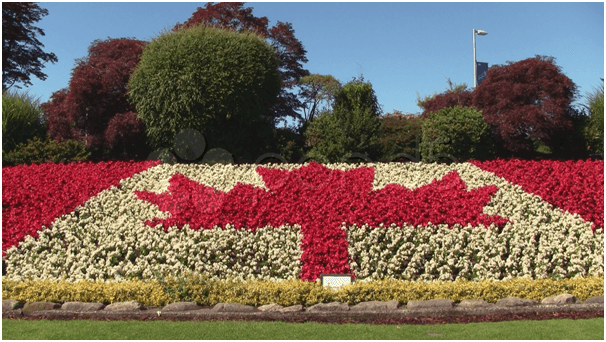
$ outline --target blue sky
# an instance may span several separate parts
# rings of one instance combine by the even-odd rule
[[[308,61],[304,67],[312,73],[329,74],[345,83],[362,74],[372,85],[385,114],[395,109],[407,113],[418,113],[417,92],[423,96],[447,90],[446,76],[457,84],[464,83],[473,87],[473,57],[472,28],[485,30],[489,35],[476,37],[477,60],[491,65],[518,61],[538,55],[553,56],[563,72],[578,86],[580,95],[585,95],[601,85],[604,74],[604,2],[568,3],[508,3],[474,2],[459,3],[359,2],[252,2],[245,5],[253,8],[253,15],[268,17],[270,27],[279,21],[292,23],[296,37],[305,45]],[[32,76],[32,86],[22,89],[42,102],[48,101],[52,93],[68,86],[75,60],[86,56],[88,46],[96,39],[129,37],[149,41],[161,32],[187,20],[205,2],[100,2],[43,2],[39,5],[50,13],[34,25],[44,30],[46,36],[39,36],[44,51],[55,53],[59,60],[56,64],[47,63],[42,71],[49,76],[44,82]]]

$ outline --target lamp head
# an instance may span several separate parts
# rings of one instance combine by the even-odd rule
[[[483,35],[481,36],[486,35],[487,35],[487,32],[483,30],[475,30],[475,31],[477,35]]]

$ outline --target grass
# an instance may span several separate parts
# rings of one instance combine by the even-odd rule
[[[319,339],[323,340],[350,339],[364,340],[373,339],[407,339],[422,340],[426,339],[517,340],[523,339],[556,340],[577,340],[581,339],[604,340],[604,317],[591,319],[577,320],[560,319],[533,321],[516,321],[481,323],[430,325],[391,325],[300,323],[270,322],[220,321],[177,322],[161,321],[150,322],[140,321],[100,321],[78,320],[64,321],[34,320],[16,320],[2,319],[2,339],[7,340],[15,339],[34,340],[40,339],[87,340],[93,339],[118,340],[122,339],[183,340],[212,340],[243,339],[247,340],[264,339],[280,340],[299,339]]]
[[[13,91],[2,91],[2,131],[3,139],[2,144],[3,154],[10,152],[20,143],[26,143],[27,140],[37,136],[43,136],[46,131],[45,123],[41,119],[43,112],[41,108],[39,99],[35,99],[26,93],[20,93]]]

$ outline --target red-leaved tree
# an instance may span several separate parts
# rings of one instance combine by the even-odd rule
[[[436,95],[431,99],[426,101],[423,109],[422,118],[426,118],[428,114],[432,112],[436,112],[444,108],[449,107],[459,106],[470,107],[472,106],[472,92],[468,90],[464,90],[459,92],[448,92]]]
[[[255,17],[252,13],[252,7],[244,8],[244,2],[225,2],[214,4],[209,2],[202,8],[198,8],[186,22],[182,24],[178,23],[172,30],[176,31],[188,27],[201,24],[224,27],[238,31],[250,30],[262,35],[274,47],[279,63],[279,67],[282,77],[282,87],[277,100],[272,106],[268,116],[275,125],[289,117],[295,119],[302,120],[301,115],[296,111],[304,105],[291,90],[298,85],[299,78],[309,75],[309,71],[303,68],[302,63],[307,63],[306,51],[300,41],[295,38],[294,31],[291,24],[278,21],[275,26],[268,28],[268,19],[264,17]]]
[[[574,120],[578,113],[571,105],[577,96],[577,89],[575,84],[561,72],[561,68],[556,65],[553,57],[537,56],[517,62],[509,62],[505,65],[499,65],[491,66],[487,73],[486,79],[473,92],[473,106],[482,110],[485,121],[491,126],[497,140],[508,150],[515,153],[531,153],[533,149],[532,137],[549,146],[554,153],[562,148],[561,143],[575,130]]]
[[[429,113],[438,111],[444,108],[457,106],[472,107],[472,91],[468,89],[465,83],[458,85],[454,84],[448,77],[446,82],[449,84],[449,88],[444,92],[439,94],[435,94],[431,96],[426,96],[423,100],[419,97],[417,100],[417,105],[423,109],[422,118],[426,118]]]
[[[142,54],[142,48],[147,42],[132,39],[120,38],[118,39],[95,40],[89,47],[87,56],[77,61],[77,65],[74,69],[69,83],[69,87],[53,93],[50,101],[42,105],[48,122],[48,132],[57,142],[72,139],[84,142],[93,152],[91,159],[107,158],[118,159],[145,159],[150,150],[145,143],[146,139],[144,123],[136,117],[135,106],[129,103],[126,97],[128,81]],[[110,156],[103,157],[104,150],[108,151]]]

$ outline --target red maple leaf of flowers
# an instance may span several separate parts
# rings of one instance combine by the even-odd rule
[[[489,225],[494,223],[501,227],[508,221],[498,216],[489,216],[482,213],[483,208],[498,189],[493,185],[467,191],[466,185],[455,171],[427,185],[411,190],[397,184],[390,184],[379,190],[371,190],[374,174],[374,167],[361,167],[346,171],[329,169],[320,164],[314,162],[293,171],[258,167],[257,171],[263,178],[268,190],[238,183],[233,189],[223,192],[193,181],[180,174],[172,176],[167,192],[160,194],[149,192],[134,191],[139,198],[158,205],[160,210],[171,212],[171,217],[164,219],[155,218],[144,223],[150,226],[163,225],[166,232],[171,225],[181,228],[188,223],[192,229],[210,229],[216,225],[233,224],[237,230],[245,227],[254,232],[258,227],[300,224],[303,236],[301,280],[315,281],[321,273],[351,274],[348,259],[346,232],[340,228],[342,222],[349,226],[368,224],[376,228],[381,224],[388,226],[393,223],[399,225],[408,224],[425,226],[430,222],[434,224]]]

